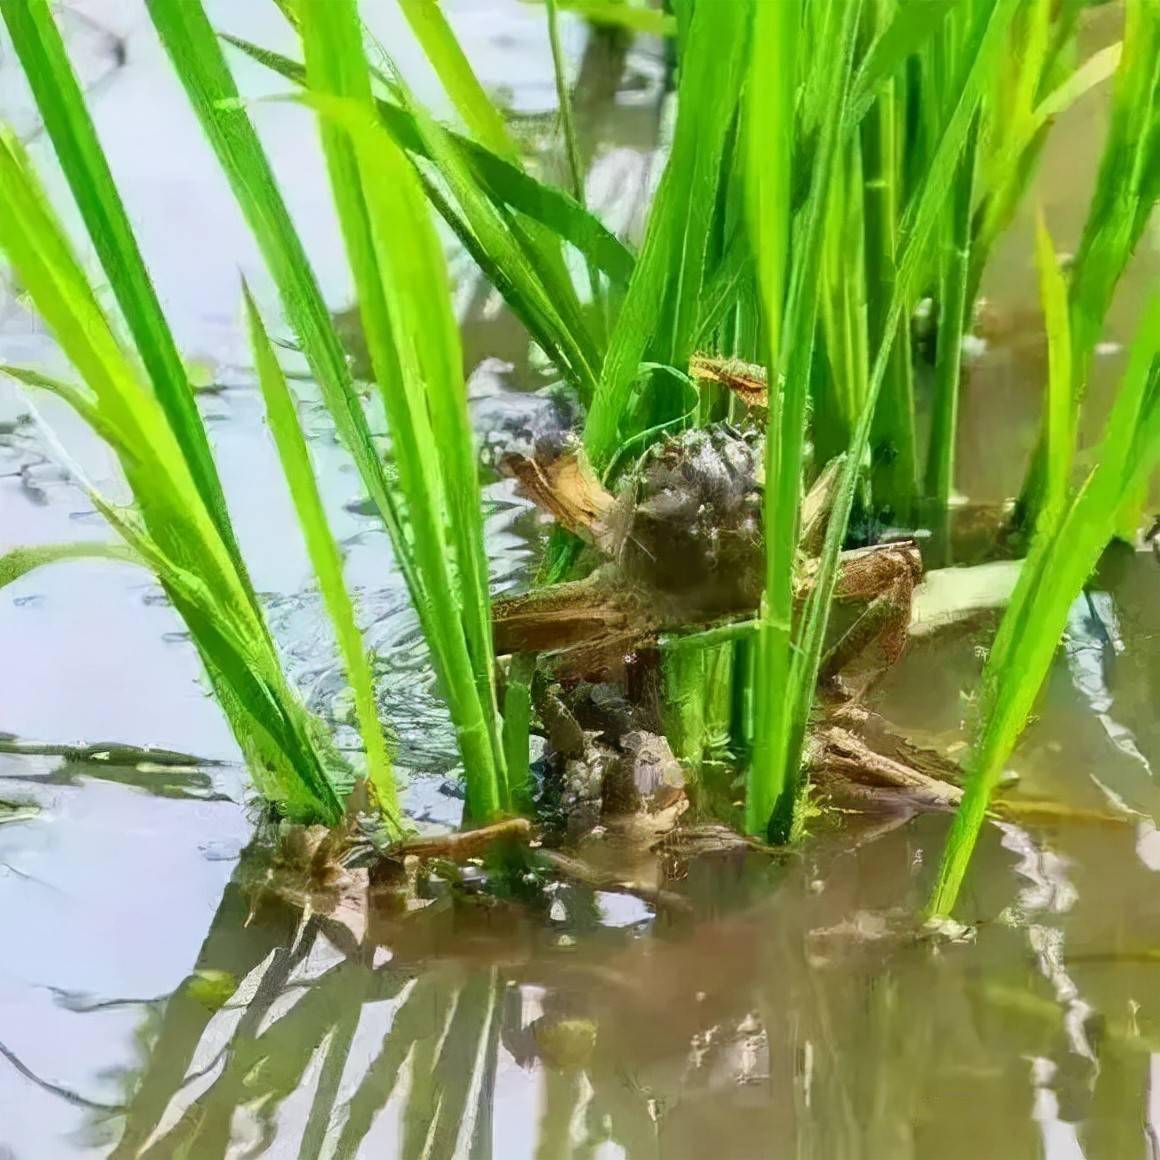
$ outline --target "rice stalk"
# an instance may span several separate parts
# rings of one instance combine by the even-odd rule
[[[993,793],[1049,671],[1070,608],[1095,567],[1113,531],[1122,502],[1148,480],[1160,460],[1160,296],[1148,303],[1092,469],[1056,519],[1046,507],[1010,602],[988,656],[983,676],[977,735],[968,760],[965,793],[947,840],[928,911],[932,917],[946,917],[953,911]]]
[[[926,494],[940,514],[947,509],[953,488],[963,341],[972,304],[968,301],[971,254],[971,227],[976,161],[981,119],[981,113],[973,121],[956,174],[946,231],[947,236],[939,284],[939,316],[932,397],[931,429],[926,470]]]
[[[868,195],[871,182],[864,179],[862,142],[854,135],[843,151],[831,182],[823,246],[823,289],[819,307],[821,347],[811,374],[811,402],[810,425],[815,461],[824,464],[845,451],[863,405],[869,370],[869,303],[868,284],[869,251],[873,246],[861,193],[864,185]],[[887,486],[875,489],[876,500],[885,500]]]
[[[246,314],[260,389],[265,403],[268,424],[273,436],[303,536],[334,631],[352,692],[367,763],[367,780],[392,839],[403,836],[395,779],[384,735],[378,717],[371,666],[356,620],[353,603],[344,583],[340,550],[328,524],[294,400],[248,287],[244,287]]]
[[[1122,54],[1116,71],[1111,118],[1092,201],[1070,275],[1068,304],[1072,351],[1070,357],[1074,408],[1078,409],[1084,399],[1093,356],[1115,291],[1160,197],[1160,0],[1127,0]],[[1043,507],[1047,478],[1045,437],[1041,437],[1027,474],[1020,500],[1024,522],[1033,528]]]
[[[1070,319],[1067,304],[1067,285],[1041,210],[1037,218],[1036,241],[1037,260],[1048,350],[1048,373],[1045,414],[1046,468],[1044,518],[1049,524],[1062,513],[1067,498],[1076,443]]]
[[[115,452],[136,504],[136,511],[119,510],[87,485],[91,499],[132,551],[152,568],[190,632],[259,790],[283,815],[306,821],[338,822],[350,778],[287,682],[267,628],[247,581],[200,491],[165,408],[142,381],[136,362],[122,349],[22,149],[9,133],[0,138],[0,245],[37,310],[85,385],[62,384],[41,374],[8,368],[7,373],[33,388],[49,391],[66,401]],[[75,466],[69,468],[80,483],[86,483]]]
[[[469,816],[482,821],[509,805],[495,694],[480,498],[466,408],[458,335],[452,316],[444,262],[413,166],[377,118],[357,12],[349,1],[299,3],[310,102],[319,110],[323,145],[380,393],[388,416],[397,477],[389,477],[371,434],[331,319],[268,162],[199,0],[148,0],[150,14],[254,234],[338,431],[390,535],[453,719],[467,783]]]
[[[584,439],[589,458],[599,472],[607,468],[622,442],[676,417],[688,407],[683,389],[666,373],[642,369],[643,362],[684,369],[700,332],[702,292],[705,282],[707,245],[722,173],[722,162],[745,76],[752,11],[750,0],[695,7],[682,49],[677,116],[672,151],[653,202],[643,245],[613,329],[585,426]]]
[[[750,833],[784,841],[791,837],[797,783],[789,768],[797,763],[800,745],[794,746],[804,696],[806,713],[813,692],[793,683],[797,646],[793,630],[799,511],[803,469],[807,402],[820,293],[823,229],[831,175],[839,149],[839,134],[849,93],[859,2],[844,0],[827,8],[838,50],[823,73],[819,107],[823,110],[809,188],[787,277],[775,234],[772,250],[756,249],[761,302],[767,330],[765,360],[771,392],[765,454],[765,516],[766,583],[759,639],[754,753],[747,786],[746,825]],[[785,132],[784,119],[792,116],[790,79],[786,79],[775,102],[750,107],[752,130],[750,164],[758,167],[750,195],[782,194],[772,205],[755,199],[750,210],[754,232],[760,231],[762,217],[778,214],[788,234],[790,206],[785,194],[789,186],[780,160],[769,157],[770,141]],[[794,52],[779,45],[785,37],[792,46],[800,18],[797,4],[781,4],[774,15],[757,15],[751,77],[780,52]],[[798,63],[792,55],[788,78],[797,76]],[[777,296],[784,286],[785,307]]]
[[[481,498],[467,408],[460,347],[442,251],[420,185],[407,158],[377,121],[356,5],[350,0],[307,0],[299,6],[311,99],[319,110],[322,141],[377,382],[385,406],[392,439],[400,504],[409,533],[396,542],[396,552],[411,559],[412,595],[447,696],[465,765],[470,816],[481,821],[510,806],[497,706]],[[424,125],[431,139],[438,130]]]
[[[872,106],[860,121],[858,139],[849,146],[858,150],[863,182],[861,199],[853,189],[847,197],[860,208],[863,223],[862,260],[852,278],[864,281],[866,343],[862,354],[861,395],[864,391],[870,350],[877,350],[884,340],[883,330],[895,283],[902,195],[899,148],[905,111],[901,77],[884,71]],[[875,508],[889,511],[896,522],[912,518],[918,491],[916,420],[908,320],[899,321],[872,431],[872,491]],[[937,13],[938,5],[908,5],[904,14],[893,0],[866,0],[863,18],[866,33],[878,36],[869,52],[871,58],[889,38],[895,43],[895,55],[911,44],[922,45],[942,18]],[[853,430],[860,404],[848,411],[847,434]],[[879,55],[877,69],[887,68],[889,56]],[[870,63],[869,59],[854,82],[856,87]]]
[[[784,385],[771,397],[766,456],[766,589],[758,648],[754,758],[749,775],[746,824],[751,833],[786,842],[799,834],[806,783],[801,770],[801,755],[820,665],[840,554],[879,393],[887,370],[893,337],[922,272],[931,235],[943,212],[960,157],[1018,0],[992,0],[973,24],[964,44],[959,86],[948,96],[946,114],[931,145],[928,161],[904,211],[899,233],[905,240],[897,258],[895,287],[869,378],[865,402],[839,476],[834,504],[813,585],[801,614],[795,618],[793,580],[802,473],[802,383],[808,373],[813,333],[809,292],[818,286],[816,240],[839,126],[847,122],[853,27],[848,8],[843,17],[845,55],[837,57],[821,107],[826,113],[813,162],[813,181],[797,236],[805,240],[793,257],[793,272],[783,327]],[[766,256],[757,251],[763,313],[768,318],[780,308],[775,295],[779,280],[765,272]],[[758,202],[750,210],[755,217],[772,215],[779,207]],[[769,383],[778,383],[779,364],[771,352],[768,365]],[[771,166],[770,152],[758,152],[753,163]],[[761,24],[753,60],[762,61]],[[827,19],[835,19],[835,7],[828,7]]]
[[[666,649],[662,655],[661,671],[664,732],[675,756],[695,777],[700,769],[706,746],[706,695],[710,687],[707,683],[709,654],[702,648],[686,648]]]

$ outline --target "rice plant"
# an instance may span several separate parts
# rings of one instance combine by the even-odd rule
[[[1160,54],[1160,8],[1134,1],[1126,6],[1124,45],[1117,74],[1109,135],[1076,260],[1067,276],[1061,270],[1042,214],[1037,229],[1037,254],[1048,351],[1048,368],[1041,439],[1024,488],[1025,518],[1034,520],[1034,535],[1014,593],[989,654],[983,675],[975,740],[968,764],[967,792],[949,836],[930,906],[932,916],[947,916],[954,908],[990,799],[1022,731],[1050,667],[1071,605],[1087,582],[1109,540],[1122,531],[1123,513],[1129,511],[1133,536],[1140,502],[1159,461],[1157,389],[1160,378],[1160,304],[1154,298],[1145,306],[1128,362],[1090,471],[1078,489],[1072,489],[1079,425],[1091,362],[1114,291],[1160,193],[1151,171],[1156,169]]]
[[[157,3],[149,9],[251,222],[334,419],[394,542],[452,712],[465,765],[470,815],[482,820],[508,807],[510,799],[495,690],[480,500],[458,348],[442,256],[417,177],[373,114],[369,75],[356,10],[302,6],[300,13],[335,192],[392,432],[393,475],[375,445],[326,308],[247,114],[242,110],[215,36],[199,6]],[[291,818],[337,823],[353,778],[288,684],[229,530],[224,505],[214,510],[216,476],[185,375],[174,385],[165,325],[46,4],[5,6],[4,15],[36,87],[38,103],[142,354],[161,384],[154,399],[115,336],[16,142],[6,138],[2,162],[6,252],[17,275],[92,393],[12,368],[26,383],[63,396],[117,452],[140,514],[122,512],[94,493],[94,500],[141,560],[153,568],[189,627],[263,795]],[[338,553],[324,521],[291,398],[252,302],[247,299],[256,362],[271,424],[355,693],[368,756],[370,779],[390,833],[400,832],[394,784]],[[25,554],[7,563],[13,576],[46,557]],[[401,219],[412,222],[401,247],[392,226]],[[187,439],[181,424],[195,423],[200,437]]]
[[[558,2],[545,5],[569,187],[558,190],[536,176],[436,2],[398,0],[460,123],[445,127],[420,103],[390,56],[368,40],[356,0],[304,0],[279,6],[299,40],[301,60],[215,33],[200,0],[147,0],[148,13],[254,236],[338,433],[391,540],[457,734],[472,822],[529,807],[532,692],[547,670],[529,650],[511,657],[499,692],[478,476],[447,271],[431,214],[441,216],[587,411],[580,440],[602,489],[627,485],[652,446],[681,430],[733,419],[762,437],[761,598],[730,624],[668,624],[656,635],[669,741],[693,776],[724,737],[745,774],[743,828],[778,844],[802,835],[810,786],[803,762],[819,679],[838,646],[830,624],[852,512],[909,526],[943,517],[952,494],[962,347],[987,257],[1025,192],[1054,116],[1115,73],[1112,127],[1089,225],[1066,283],[1042,232],[1039,257],[1051,355],[1044,460],[1031,479],[1043,529],[1080,529],[1092,546],[1108,523],[1095,499],[1069,500],[1077,410],[1107,304],[1156,198],[1157,0],[1128,0],[1124,44],[1076,64],[1079,0],[968,0],[946,5],[857,0],[681,4],[649,25],[674,38],[678,71],[672,143],[637,254],[585,207],[585,184],[560,49]],[[191,629],[263,793],[290,815],[337,822],[352,780],[288,685],[240,557],[200,417],[45,2],[4,0],[3,12],[149,383],[116,338],[16,144],[0,158],[4,250],[90,392],[20,370],[25,382],[64,396],[119,453],[139,511],[127,514],[98,499],[134,554],[155,570]],[[316,120],[378,396],[388,421],[389,451],[376,442],[320,288],[230,68],[223,41],[279,74]],[[368,664],[289,388],[255,303],[244,293],[246,316],[266,412],[356,702],[370,782],[389,829],[402,825]],[[1132,433],[1115,417],[1107,437],[1123,440],[1117,486],[1146,478],[1151,380],[1137,366],[1120,399],[1136,399]],[[937,317],[930,441],[920,446],[911,319],[925,298]],[[578,580],[584,564],[576,539],[558,529],[540,578]],[[819,477],[832,483],[832,505],[806,560],[804,495]],[[697,379],[706,358],[743,367],[749,400]],[[72,547],[0,561],[0,578],[89,547]],[[965,816],[982,818],[990,758]],[[1049,566],[1042,529],[1024,575]],[[1079,497],[1115,491],[1107,471]],[[1022,658],[1019,633],[995,651]]]
[[[18,141],[7,131],[0,142],[0,243],[13,271],[84,384],[61,382],[22,368],[5,368],[8,374],[34,389],[47,391],[66,401],[116,453],[137,508],[128,512],[94,491],[75,467],[73,473],[137,560],[152,569],[189,630],[261,794],[290,817],[336,824],[353,777],[291,689],[239,555],[189,383],[153,291],[46,2],[4,5],[2,12],[45,116],[45,123],[135,343],[137,358],[123,347]]]
[[[1078,411],[1085,396],[1092,360],[1114,292],[1141,238],[1160,193],[1160,6],[1153,0],[1128,0],[1125,6],[1124,36],[1115,74],[1110,122],[1093,198],[1068,283],[1072,409]],[[1044,504],[1048,477],[1046,436],[1042,436],[1021,494],[1024,523],[1033,528]]]
[[[340,433],[390,534],[450,709],[465,767],[469,815],[481,821],[508,807],[511,800],[497,708],[479,489],[466,408],[458,335],[451,312],[444,262],[415,171],[378,119],[356,5],[307,3],[296,7],[305,49],[309,101],[317,109],[323,148],[367,334],[376,378],[391,430],[394,473],[390,478],[373,442],[325,305],[264,153],[238,95],[220,47],[201,5],[155,0],[148,10],[251,226]],[[431,147],[442,148],[441,131],[421,115],[415,120]]]
[[[1096,463],[1077,490],[1069,495],[1060,489],[1057,475],[1049,491],[1054,501],[1045,506],[1016,588],[988,654],[980,698],[978,734],[967,765],[967,789],[948,838],[930,906],[932,916],[948,916],[954,906],[991,797],[1048,672],[1070,608],[1114,532],[1120,507],[1146,484],[1160,462],[1160,299],[1154,297],[1146,308],[1096,456]],[[1058,455],[1070,467],[1065,434]]]
[[[401,832],[397,791],[385,737],[378,718],[372,672],[357,623],[355,609],[343,579],[341,552],[328,525],[305,438],[297,417],[296,405],[248,287],[245,291],[246,312],[257,374],[269,423],[321,591],[328,610],[352,689],[367,762],[367,780],[380,811],[395,835]]]
[[[746,823],[750,831],[784,839],[799,831],[805,788],[799,766],[827,625],[837,561],[865,452],[871,451],[873,503],[907,517],[920,495],[907,319],[933,282],[941,314],[935,412],[925,489],[942,505],[950,497],[961,341],[978,284],[972,279],[1026,184],[1050,117],[1106,75],[1106,57],[1084,73],[1069,74],[1076,8],[1015,3],[924,6],[744,5],[677,12],[682,54],[674,144],[625,298],[616,314],[583,435],[597,470],[623,469],[619,448],[705,413],[680,374],[699,342],[726,342],[725,353],[765,361],[772,392],[766,448],[767,586],[757,667],[736,686],[753,710],[738,712],[733,740],[756,744],[747,790]],[[846,452],[846,469],[818,585],[803,611],[796,607],[797,511],[811,445],[818,462]],[[702,657],[666,664],[672,738],[686,757],[698,751],[705,696]],[[1004,84],[1017,87],[1027,112],[1006,137]],[[1000,60],[1011,30],[1027,48],[1014,81]],[[737,326],[753,289],[762,306],[760,326]],[[752,644],[735,644],[735,673]],[[920,110],[916,140],[903,139]],[[826,44],[826,68],[812,66]],[[738,175],[750,192],[739,197]]]
[[[756,251],[765,319],[781,316],[780,327],[767,324],[769,335],[778,335],[779,346],[768,346],[768,382],[784,382],[780,401],[771,400],[767,445],[766,551],[767,577],[755,695],[757,707],[755,754],[750,776],[746,821],[751,830],[784,842],[800,831],[806,784],[801,773],[801,756],[823,650],[840,549],[854,497],[862,455],[867,445],[898,327],[914,298],[928,240],[940,217],[985,86],[994,70],[1016,4],[999,0],[985,8],[965,46],[961,86],[947,102],[947,113],[931,152],[930,165],[905,208],[901,233],[907,238],[894,263],[892,294],[882,322],[880,340],[846,453],[820,567],[800,617],[794,614],[794,578],[805,445],[806,399],[814,345],[825,200],[852,84],[855,23],[851,13],[840,26],[845,54],[818,103],[824,117],[813,162],[812,184],[788,267],[783,248],[767,246]],[[751,212],[757,219],[787,218],[786,207],[761,198],[761,190],[787,189],[791,179],[770,175],[757,189]],[[768,168],[780,164],[767,148],[753,153]],[[755,67],[765,67],[760,39],[764,19],[759,17]],[[793,115],[785,95],[773,117]],[[786,38],[770,23],[768,35],[777,43]],[[829,6],[825,19],[836,20],[839,9]],[[773,123],[764,137],[768,141],[778,131]]]

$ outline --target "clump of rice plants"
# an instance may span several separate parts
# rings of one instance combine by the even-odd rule
[[[148,278],[48,7],[38,2],[4,6],[3,14],[45,116],[45,123],[135,343],[140,363],[122,346],[18,141],[7,131],[0,142],[0,246],[32,302],[84,383],[60,382],[35,372],[9,367],[5,372],[33,388],[48,391],[65,400],[116,453],[137,506],[128,512],[97,493],[74,467],[73,472],[123,541],[132,557],[152,569],[189,630],[261,794],[285,815],[305,821],[338,822],[353,777],[290,687],[238,551],[191,389]],[[85,551],[74,546],[19,561],[20,568]]]
[[[1089,224],[1067,285],[1043,242],[1041,259],[1051,358],[1044,460],[1031,477],[1040,528],[987,672],[988,702],[1007,706],[985,730],[935,909],[949,908],[995,775],[1050,658],[1066,587],[1078,588],[1114,522],[1151,470],[1154,378],[1145,334],[1108,428],[1105,461],[1074,499],[1068,488],[1086,370],[1114,287],[1157,196],[1156,0],[1128,0],[1124,45],[1076,63],[1079,0],[962,0],[951,5],[870,0],[739,0],[681,5],[656,27],[677,43],[677,121],[638,253],[589,212],[559,48],[557,3],[546,5],[570,189],[556,189],[537,178],[436,3],[399,1],[462,125],[437,123],[388,56],[372,67],[356,0],[303,0],[282,7],[302,49],[300,61],[215,33],[200,0],[147,0],[148,12],[261,251],[340,438],[391,540],[456,731],[472,823],[525,809],[532,795],[527,737],[536,720],[570,762],[584,765],[585,720],[607,721],[608,690],[570,707],[554,690],[596,672],[622,687],[619,739],[609,760],[674,788],[674,754],[695,795],[721,755],[745,774],[720,811],[758,843],[796,841],[810,812],[809,750],[819,688],[883,626],[872,616],[836,631],[833,606],[859,600],[895,617],[884,597],[908,597],[922,568],[914,545],[889,545],[868,559],[847,553],[851,514],[912,529],[941,522],[952,496],[962,350],[987,257],[1025,193],[1054,116],[1115,72],[1112,128]],[[44,0],[2,9],[150,385],[116,338],[17,146],[0,157],[0,209],[12,224],[0,243],[89,390],[10,371],[67,399],[119,453],[139,511],[128,515],[99,500],[134,554],[154,569],[187,622],[264,795],[291,816],[337,822],[351,781],[286,681],[234,539],[204,430]],[[489,592],[479,483],[448,277],[432,214],[446,222],[587,412],[583,427],[560,453],[518,464],[517,478],[558,520],[537,591],[494,610]],[[223,48],[223,39],[279,74],[316,120],[390,446],[389,461],[374,438],[327,307]],[[246,315],[267,415],[355,697],[372,790],[392,834],[403,825],[368,664],[289,388],[254,302],[244,294]],[[923,301],[937,320],[930,438],[920,445],[911,321]],[[656,700],[671,754],[641,724]],[[1085,549],[1058,570],[1064,531]],[[1036,595],[1052,574],[1051,602]]]
[[[1046,677],[1070,607],[1087,582],[1108,542],[1122,531],[1126,511],[1134,536],[1140,503],[1160,459],[1160,302],[1153,297],[1143,310],[1129,359],[1091,468],[1078,488],[1073,488],[1079,425],[1091,362],[1113,294],[1160,193],[1156,178],[1160,139],[1160,10],[1146,2],[1127,4],[1124,49],[1117,73],[1110,127],[1099,174],[1075,262],[1065,277],[1042,216],[1038,226],[1038,262],[1049,358],[1041,441],[1027,475],[1024,518],[1033,521],[1032,541],[1015,590],[987,658],[978,710],[977,735],[967,765],[967,791],[948,839],[930,907],[932,916],[948,916],[954,907],[991,798]]]
[[[450,704],[465,765],[470,815],[482,821],[508,807],[510,799],[496,702],[479,494],[458,349],[442,259],[415,176],[406,164],[391,177],[393,142],[373,126],[369,138],[358,105],[358,68],[367,76],[362,94],[370,101],[369,76],[353,6],[343,26],[337,8],[302,13],[321,99],[331,99],[323,134],[364,310],[372,311],[376,366],[391,424],[397,477],[388,479],[314,278],[250,123],[240,108],[225,110],[221,101],[237,97],[215,37],[198,6],[157,4],[151,10],[246,209],[338,426],[392,535]],[[188,624],[264,796],[292,818],[336,823],[353,780],[290,689],[232,540],[201,497],[187,465],[199,446],[183,440],[119,347],[26,162],[11,141],[4,158],[9,260],[95,397],[35,374],[12,371],[65,397],[118,452],[145,527],[94,495],[94,499],[141,558],[153,567]],[[106,253],[112,283],[129,283],[126,311],[148,312],[139,333],[167,333],[47,8],[38,4],[30,20],[23,9],[5,9],[12,33],[30,63],[46,56],[55,66],[37,95],[78,199],[97,223],[110,216],[123,228]],[[293,405],[252,302],[248,305],[260,380],[297,508],[355,690],[370,764],[370,779],[390,830],[399,831],[393,779],[333,541],[325,528]],[[389,256],[383,246],[384,228],[409,213],[413,227]],[[374,175],[364,198],[362,166]],[[436,327],[441,291],[445,329]],[[196,461],[199,472],[213,470],[209,459]]]
[[[1146,309],[1092,469],[1076,491],[1053,484],[1015,590],[988,656],[983,678],[978,734],[967,765],[967,790],[948,838],[930,908],[932,916],[947,916],[953,908],[993,792],[1030,713],[1049,668],[1072,605],[1115,532],[1120,508],[1144,487],[1160,462],[1160,299],[1153,299]],[[1058,452],[1070,467],[1066,449]]]

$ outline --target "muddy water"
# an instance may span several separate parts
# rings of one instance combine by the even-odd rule
[[[107,564],[76,564],[30,576],[0,599],[0,731],[49,744],[113,741],[160,746],[204,759],[143,769],[71,756],[0,753],[0,839],[0,1157],[151,1156],[792,1157],[957,1157],[1140,1158],[1156,1155],[1157,971],[1160,967],[1160,838],[1152,826],[1079,821],[988,829],[966,892],[962,917],[978,923],[973,942],[935,946],[914,939],[909,918],[926,896],[947,818],[832,818],[793,860],[728,857],[696,865],[675,887],[690,911],[567,885],[523,907],[435,902],[416,923],[387,925],[373,949],[359,948],[342,913],[299,928],[297,913],[246,888],[260,871],[237,757],[175,618],[143,575]],[[239,265],[274,319],[278,308],[247,235],[155,43],[139,0],[71,3],[63,17],[100,129],[179,340],[215,387],[203,400],[240,536],[292,666],[316,707],[354,744],[343,692],[262,421],[237,313]],[[1155,816],[1154,766],[1160,759],[1159,568],[1149,555],[1112,558],[1088,598],[1077,605],[1042,707],[1015,761],[1023,793],[1101,811],[1111,795]],[[319,407],[307,402],[313,445],[381,672],[384,711],[398,727],[412,814],[451,822],[460,806],[445,780],[452,754],[416,632],[380,533]],[[608,45],[567,21],[565,47],[583,86],[581,137],[595,157],[589,192],[618,230],[635,229],[652,177],[665,69],[657,44]],[[1017,485],[1033,432],[1042,369],[1026,316],[981,355],[965,391],[961,454],[969,498],[1000,500]],[[0,546],[104,536],[100,522],[46,457],[21,399],[0,385]],[[544,375],[509,318],[461,257],[452,257],[479,428],[499,441],[517,436]],[[540,10],[493,0],[459,0],[450,11],[487,85],[505,96],[531,141],[549,124],[555,98]],[[960,747],[987,627],[915,646],[880,694],[882,712],[921,741]],[[349,305],[349,290],[308,119],[294,107],[265,104],[258,118],[334,309]],[[1059,125],[1040,189],[1059,245],[1074,245],[1093,173],[1106,103],[1096,95]],[[493,575],[501,589],[522,581],[542,531],[505,483],[487,489]],[[1035,299],[1026,220],[1001,245],[988,289],[1007,318]],[[0,344],[5,362],[53,362],[52,348],[11,292],[0,303]],[[216,2],[210,12],[222,27],[276,47],[293,48],[269,4]],[[45,157],[10,51],[0,56],[0,98],[6,115]],[[45,412],[98,482],[115,489],[109,460],[62,411]],[[1112,321],[1112,339],[1126,340],[1157,255],[1146,247]],[[432,96],[419,61],[388,5],[374,5],[378,33]],[[247,93],[279,92],[257,69],[238,65]],[[1091,21],[1093,45],[1115,36],[1113,7]],[[1122,356],[1108,349],[1100,382],[1110,382]]]

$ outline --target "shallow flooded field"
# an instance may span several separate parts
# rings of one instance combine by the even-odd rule
[[[0,592],[0,1160],[87,1157],[583,1157],[859,1160],[988,1157],[1119,1160],[1160,1156],[1160,834],[1147,818],[1160,816],[1160,557],[1125,548],[1107,553],[1096,582],[1075,606],[1042,703],[1015,756],[1016,797],[1060,807],[987,827],[959,908],[964,930],[935,940],[917,929],[951,815],[941,812],[829,811],[793,855],[725,851],[671,865],[661,892],[565,880],[503,900],[462,883],[429,886],[429,904],[409,916],[348,906],[345,870],[311,884],[307,921],[277,875],[233,742],[179,621],[145,573],[106,562],[73,562],[35,573]],[[358,747],[352,711],[266,427],[236,297],[239,265],[275,319],[278,301],[138,0],[77,0],[62,7],[62,27],[180,347],[197,358],[205,413],[238,533],[292,673],[346,748]],[[457,824],[456,750],[391,551],[319,404],[307,429],[375,660],[384,717],[396,726],[406,812],[421,823]],[[1017,491],[1036,435],[1044,369],[1030,218],[1026,212],[991,261],[982,340],[970,366],[960,422],[960,533],[948,564],[990,556],[991,509]],[[592,203],[618,233],[638,237],[668,124],[665,51],[659,41],[599,35],[568,15],[563,25]],[[463,253],[451,257],[476,426],[488,464],[541,421],[551,371]],[[995,618],[915,641],[874,695],[874,708],[909,738],[953,756],[966,746],[965,719]],[[0,549],[107,535],[102,520],[47,454],[22,395],[0,382]],[[508,0],[456,0],[446,8],[487,89],[501,95],[527,142],[550,139],[557,97],[540,9]],[[296,104],[267,102],[256,116],[335,314],[349,314],[352,298],[310,115]],[[1052,136],[1036,188],[1060,247],[1074,244],[1086,210],[1108,108],[1102,88],[1067,113]],[[529,503],[488,468],[486,530],[495,589],[527,586],[547,533]],[[1118,376],[1143,290],[1160,271],[1154,232],[1122,286],[1097,363],[1096,395]],[[1,361],[52,365],[53,347],[13,286],[0,299]],[[265,45],[292,49],[275,7],[260,0],[220,0],[207,6],[216,25]],[[0,109],[47,167],[51,158],[8,46],[0,58]],[[52,400],[43,411],[98,484],[116,479],[111,456]],[[423,62],[391,5],[376,5],[376,33],[423,90]],[[1115,5],[1092,10],[1083,33],[1092,48],[1117,36]],[[243,89],[253,97],[285,91],[256,65],[238,63]]]

